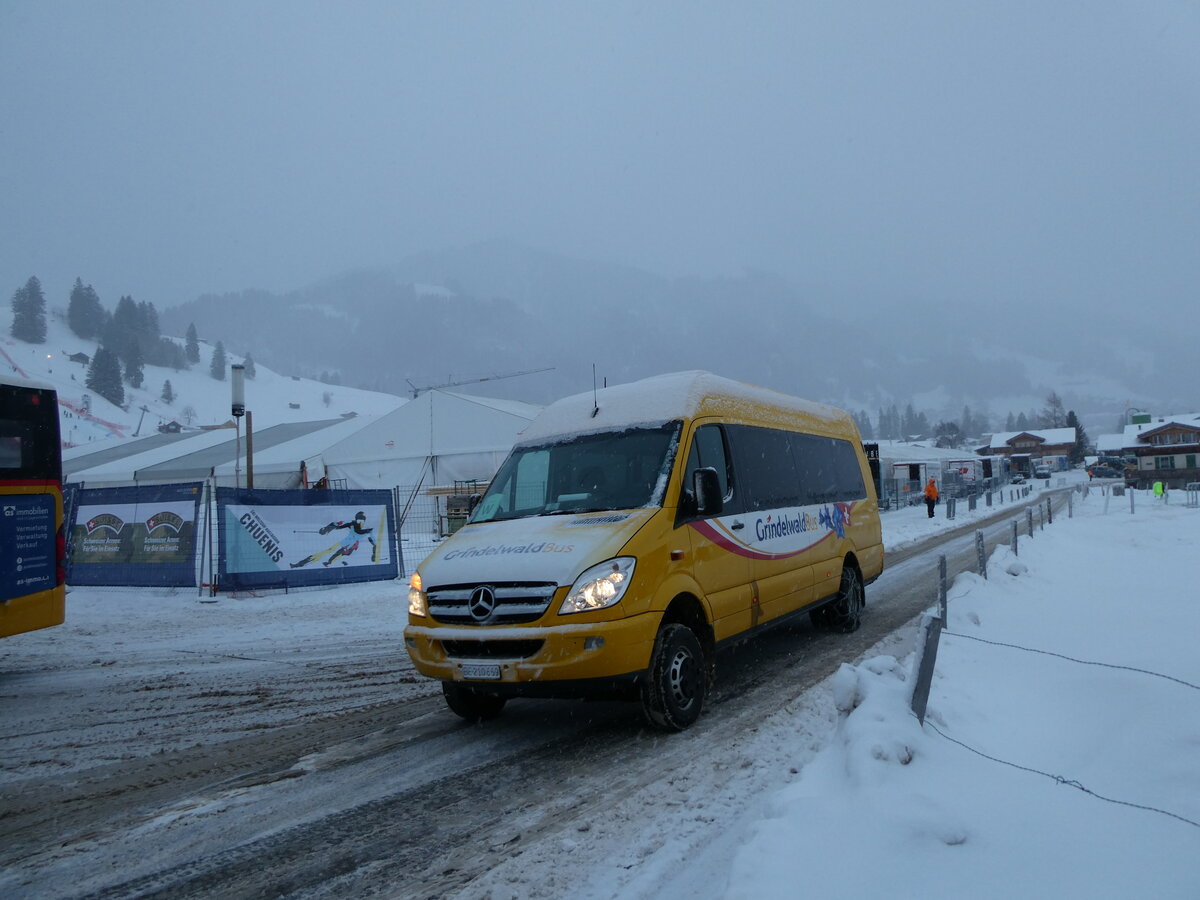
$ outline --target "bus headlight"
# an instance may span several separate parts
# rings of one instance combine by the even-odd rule
[[[631,580],[636,560],[631,557],[618,557],[585,570],[576,580],[560,608],[559,615],[602,609],[616,604],[623,596]]]
[[[410,580],[408,598],[409,614],[415,616],[426,617],[428,609],[427,596],[423,590],[421,576],[415,571]]]

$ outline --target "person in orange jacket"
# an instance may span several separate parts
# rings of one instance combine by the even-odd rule
[[[939,499],[939,494],[935,479],[930,477],[924,491],[924,496],[928,512],[928,517],[934,517],[934,508]]]

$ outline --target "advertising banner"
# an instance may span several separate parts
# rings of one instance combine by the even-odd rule
[[[219,584],[221,589],[322,584],[391,579],[398,576],[398,564],[392,545],[394,514],[391,492],[378,490],[346,491],[303,490],[257,491],[218,488]]]
[[[4,548],[0,556],[0,602],[54,588],[56,584],[56,521],[55,498],[48,494],[7,494],[0,505],[0,547]]]
[[[202,482],[182,484],[80,490],[72,519],[68,573],[68,583],[78,585],[143,586],[194,586],[198,511],[203,491]]]

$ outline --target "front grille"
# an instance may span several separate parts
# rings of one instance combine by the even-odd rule
[[[494,612],[486,620],[478,620],[470,613],[469,604],[472,593],[482,585],[446,585],[428,588],[427,592],[429,616],[440,623],[459,625],[507,625],[533,622],[540,618],[548,608],[556,588],[554,583],[497,583],[488,586],[494,591],[496,602]]]
[[[460,659],[524,659],[536,655],[542,648],[544,641],[538,640],[490,641],[466,641],[449,640],[440,642],[448,657]]]

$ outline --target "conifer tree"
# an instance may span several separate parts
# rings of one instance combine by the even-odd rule
[[[868,413],[864,410],[860,410],[855,417],[858,426],[860,431],[860,436],[866,441],[873,441],[875,438],[873,427]]]
[[[125,397],[119,361],[114,353],[102,345],[97,350],[89,366],[85,383],[88,388],[118,406],[124,403]]]
[[[125,381],[135,388],[140,388],[144,379],[144,363],[139,343],[135,340],[130,344],[123,361]]]
[[[210,364],[210,376],[215,379],[221,381],[225,380],[226,374],[226,354],[222,342],[218,341],[213,351]]]
[[[186,340],[185,355],[188,362],[193,364],[200,362],[200,356],[197,332],[193,322],[188,327],[186,334]]]
[[[31,276],[24,286],[16,291],[12,298],[13,319],[10,332],[14,338],[29,343],[44,343],[46,339],[45,301],[40,281],[35,276]]]
[[[1068,453],[1068,459],[1071,464],[1076,465],[1082,463],[1087,452],[1089,441],[1086,431],[1073,409],[1066,414],[1066,427],[1072,427],[1076,429],[1076,439],[1071,449]]]
[[[175,401],[175,395],[170,380],[168,379],[164,381],[160,399],[169,405]]]
[[[256,371],[254,362],[251,354],[247,353],[244,360],[245,377],[249,379],[254,379],[256,376]]]
[[[74,334],[86,340],[96,339],[101,333],[105,323],[106,315],[98,296],[90,284],[85,286],[78,276],[71,292],[68,307],[68,324]]]

